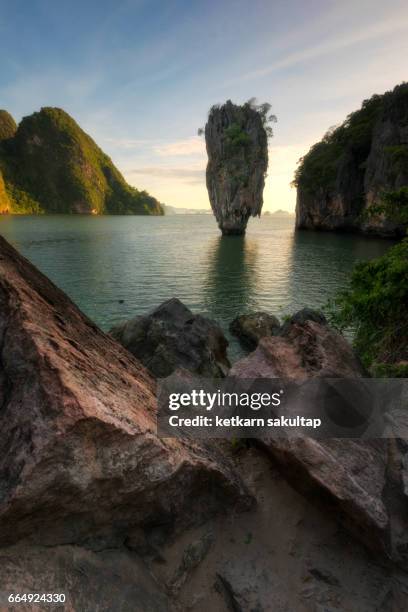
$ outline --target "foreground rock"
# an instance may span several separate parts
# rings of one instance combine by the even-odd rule
[[[260,340],[257,350],[235,364],[231,370],[231,375],[241,376],[242,378],[279,377],[302,381],[314,376],[339,378],[360,377],[365,375],[363,368],[346,339],[327,325],[323,316],[318,312],[305,309],[295,314],[282,327],[278,336],[265,337]]]
[[[231,443],[216,443],[204,448],[193,443],[158,439],[155,433],[154,381],[138,361],[84,317],[65,295],[0,238],[0,599],[0,610],[11,608],[4,601],[4,592],[56,592],[66,594],[66,609],[78,612],[122,610],[139,612],[230,611],[286,612],[290,610],[346,610],[350,612],[372,612],[374,601],[383,612],[404,612],[407,608],[408,580],[402,571],[378,562],[338,527],[339,503],[333,508],[332,500],[343,496],[344,510],[352,518],[359,514],[367,524],[366,511],[360,500],[365,494],[373,505],[372,516],[381,512],[376,498],[383,479],[375,455],[348,449],[351,458],[334,461],[336,451],[324,446],[306,461],[298,449],[284,448],[288,473],[295,464],[319,493],[325,488],[331,494],[321,497],[322,508],[316,507],[290,487],[259,447],[233,455]],[[324,326],[312,320],[292,324],[284,339],[291,340]],[[316,341],[314,356],[322,359],[328,344]],[[405,468],[396,451],[395,482]],[[237,512],[257,499],[250,512]],[[33,610],[32,604],[20,603],[19,610]],[[363,473],[365,469],[371,473],[372,485]],[[267,440],[262,448],[273,454]],[[361,496],[353,495],[359,483]],[[299,341],[298,351],[308,346]],[[336,483],[329,489],[329,476]]]
[[[389,525],[389,513],[384,501],[384,496],[387,484],[386,469],[388,457],[386,440],[368,441],[341,439],[315,440],[307,437],[286,439],[265,439],[260,442],[262,446],[283,468],[286,474],[301,491],[329,499],[340,517],[353,532],[370,546],[380,549],[388,549]],[[346,340],[323,322],[319,323],[310,318],[310,313],[303,311],[292,318],[286,325],[279,337],[268,337],[261,340],[256,351],[234,365],[230,374],[246,378],[278,377],[290,380],[303,381],[313,377],[342,378],[364,377],[364,371]]]
[[[404,572],[378,561],[345,531],[338,528],[338,517],[330,506],[317,507],[289,486],[280,472],[259,449],[251,448],[230,457],[257,502],[252,512],[219,514],[209,523],[189,529],[176,538],[162,541],[163,526],[148,531],[143,547],[136,533],[126,540],[126,546],[121,548],[95,546],[91,549],[78,546],[16,546],[0,549],[0,581],[2,592],[43,589],[48,592],[55,589],[66,594],[67,602],[65,609],[82,612],[122,610],[140,612],[228,612],[232,610],[266,612],[311,611],[384,612],[407,612],[408,577]],[[32,612],[32,605],[19,604],[17,609]],[[158,547],[160,556],[152,557],[151,550]],[[231,454],[231,444],[220,449]]]
[[[224,105],[211,108],[205,130],[205,134],[208,159],[206,180],[211,206],[219,227],[224,235],[233,234],[244,234],[250,216],[259,216],[262,211],[264,182],[268,163],[267,134],[261,112],[248,103],[238,107],[229,100]]]
[[[44,545],[92,543],[102,548],[123,542],[133,527],[152,528],[161,524],[176,529],[207,517],[231,504],[238,509],[249,500],[240,481],[222,457],[191,442],[159,439],[156,434],[155,413],[156,406],[154,382],[143,366],[109,336],[104,334],[81,313],[69,299],[0,237],[0,546],[26,538]]]
[[[110,549],[94,551],[77,546],[37,546],[17,545],[4,549],[0,549],[0,581],[2,588],[2,594],[17,593],[51,593],[64,594],[66,598],[65,605],[45,604],[35,606],[31,603],[21,602],[13,606],[0,599],[0,611],[19,610],[25,612],[36,610],[67,610],[74,612],[92,612],[96,610],[107,612],[118,610],[125,612],[170,612],[171,603],[165,591],[156,581],[144,562],[125,549]]]
[[[211,610],[218,612],[293,612],[407,612],[408,578],[404,572],[377,559],[343,529],[339,529],[338,512],[326,498],[318,506],[294,490],[285,480],[285,473],[260,450],[253,447],[233,455],[238,469],[258,502],[253,511],[231,516],[219,516],[211,524],[214,541],[200,562],[191,572],[177,594],[181,612],[204,612]],[[184,533],[182,540],[171,543],[161,551],[167,563],[156,564],[153,569],[160,584],[171,580],[191,549],[196,550],[199,543],[207,541],[208,525]]]
[[[262,312],[256,312],[250,314],[238,316],[231,323],[229,328],[232,334],[238,337],[241,344],[246,348],[251,350],[255,349],[258,344],[260,339],[267,336],[271,336],[277,334],[280,328],[280,322],[275,316]]]
[[[200,315],[195,315],[178,299],[174,298],[165,302],[146,316],[138,316],[113,328],[110,333],[116,339],[145,365],[155,377],[167,377],[178,368],[182,368],[203,376],[210,378],[225,376],[230,366],[226,352],[228,343],[220,327],[212,321]]]

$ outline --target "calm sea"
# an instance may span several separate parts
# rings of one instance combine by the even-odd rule
[[[212,215],[179,215],[165,217],[16,216],[0,218],[0,233],[69,295],[85,313],[105,330],[121,320],[145,313],[170,297],[177,296],[196,313],[202,313],[218,321],[226,331],[230,322],[236,315],[257,310],[267,311],[281,317],[305,306],[319,308],[340,289],[346,286],[354,262],[379,256],[391,245],[389,241],[350,235],[294,231],[293,219],[268,217],[250,220],[246,237],[221,237]],[[240,352],[236,342],[231,341],[231,355],[237,357]]]

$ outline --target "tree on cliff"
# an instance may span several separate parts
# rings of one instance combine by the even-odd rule
[[[268,137],[273,137],[273,127],[269,124],[277,122],[277,117],[273,114],[269,114],[270,109],[271,111],[272,105],[267,102],[259,104],[257,102],[257,98],[252,96],[243,106],[247,105],[251,108],[258,112],[261,117],[264,127]],[[198,128],[198,135],[201,136],[205,134],[205,128]],[[218,104],[216,104],[211,107],[210,112],[221,107],[222,106]]]

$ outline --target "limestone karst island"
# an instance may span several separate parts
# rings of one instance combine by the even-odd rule
[[[407,76],[408,4],[403,2],[300,1],[142,2],[49,2],[3,1],[0,21],[0,221],[0,612],[408,612],[408,89]]]
[[[404,83],[381,95],[375,94],[363,102],[362,107],[349,115],[340,125],[328,130],[322,140],[314,145],[301,159],[295,174],[294,183],[297,189],[296,226],[301,229],[342,230],[403,237],[406,224],[400,217],[406,216],[408,175],[408,149],[407,128],[408,106],[408,84]],[[385,208],[377,209],[384,201],[392,203],[392,212]]]
[[[267,123],[272,118],[267,116],[271,105],[267,104],[258,107],[253,103],[249,102],[241,106],[234,105],[229,99],[224,105],[211,107],[205,129],[205,137],[208,159],[206,174],[206,182],[211,206],[219,227],[223,235],[245,234],[248,218],[261,215],[265,177],[268,165],[268,135],[273,133]]]
[[[22,120],[18,127],[10,114],[4,110],[0,110],[0,214],[41,214],[48,213],[71,214],[133,214],[152,215],[163,214],[160,203],[145,191],[140,191],[128,185],[111,160],[65,111],[58,108],[45,107]]]

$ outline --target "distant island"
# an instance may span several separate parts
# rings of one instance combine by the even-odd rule
[[[294,213],[280,209],[273,211],[265,211],[262,216],[267,216],[286,217],[295,217]]]
[[[170,215],[168,216],[181,214],[202,215],[206,215],[211,214],[211,209],[196,209],[192,208],[180,207],[171,206],[166,204],[162,204],[165,215]]]
[[[11,115],[6,110],[0,110],[0,214],[42,214],[46,213],[81,214],[162,215],[164,211],[159,201],[145,191],[141,191],[129,185],[111,160],[65,111],[58,108],[46,107],[22,119],[18,126]]]
[[[185,207],[181,207],[171,206],[166,204],[162,204],[164,214],[169,216],[174,215],[208,215],[212,214],[211,209],[198,209]],[[265,211],[261,216],[287,217],[295,217],[295,213],[283,210],[284,209],[280,209],[273,211]]]

